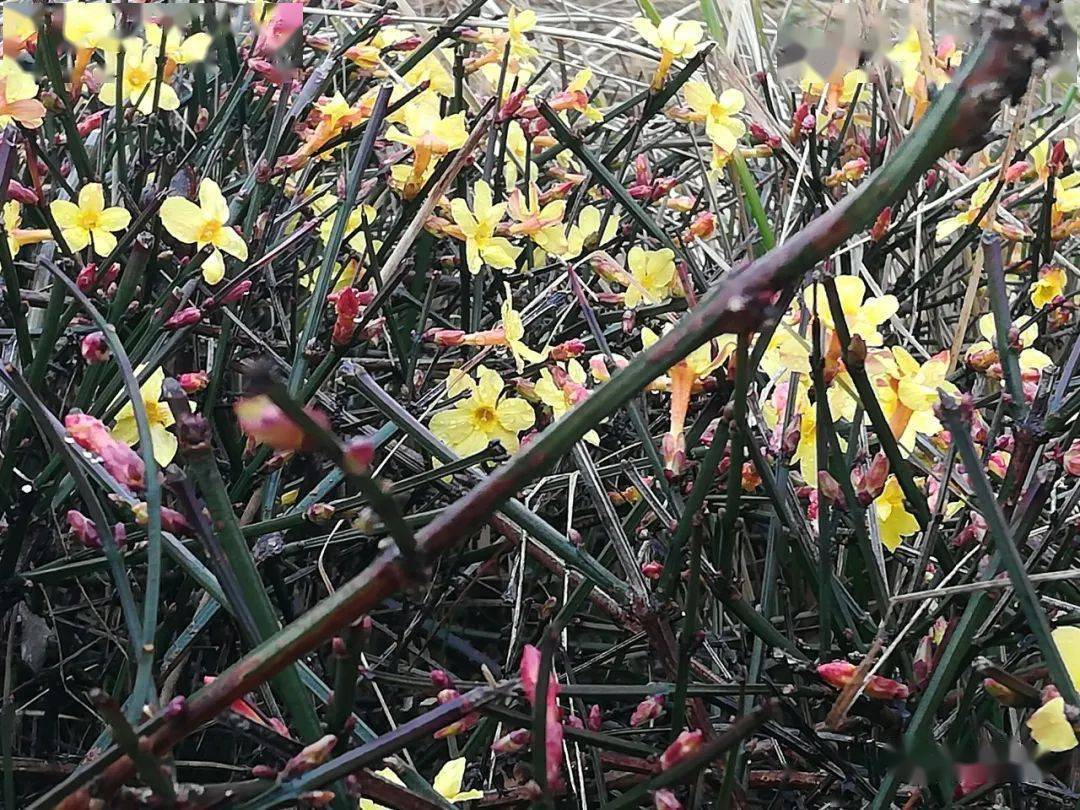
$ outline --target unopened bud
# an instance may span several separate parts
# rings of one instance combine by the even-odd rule
[[[80,343],[80,352],[83,358],[88,364],[93,365],[104,362],[110,356],[110,351],[104,334],[100,331],[96,331],[85,336]]]

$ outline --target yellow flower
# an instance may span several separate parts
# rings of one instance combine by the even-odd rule
[[[3,52],[5,56],[14,56],[26,49],[28,44],[36,39],[37,33],[37,27],[31,18],[14,10],[9,4],[4,7],[4,17],[2,29],[3,43]]]
[[[634,19],[631,23],[639,35],[652,46],[661,51],[661,58],[651,84],[654,90],[660,88],[675,58],[688,58],[694,53],[703,36],[704,30],[698,21],[679,21],[675,16],[669,16],[656,25],[648,19],[640,17]]]
[[[556,381],[555,377],[548,368],[542,369],[534,388],[535,393],[542,403],[550,408],[554,419],[558,420],[575,406],[587,393],[585,386],[587,375],[581,364],[574,358],[567,362],[565,368],[557,368],[560,381]],[[599,436],[595,430],[589,430],[583,437],[586,442],[598,446],[600,442]]]
[[[1053,266],[1040,271],[1038,279],[1032,283],[1029,290],[1032,304],[1037,310],[1049,304],[1057,297],[1063,295],[1067,280],[1065,270],[1059,267]]]
[[[115,248],[117,241],[112,233],[127,228],[130,221],[130,213],[121,207],[105,207],[103,188],[98,182],[84,186],[80,191],[77,204],[63,200],[52,201],[50,210],[68,247],[73,251],[80,251],[92,243],[94,251],[98,256],[106,256]]]
[[[165,55],[168,60],[176,65],[187,64],[194,64],[205,60],[210,46],[213,40],[210,34],[201,31],[185,38],[177,27],[171,26],[165,36]],[[153,23],[146,23],[145,28],[146,39],[156,57],[160,51],[162,32],[161,27]]]
[[[452,96],[455,91],[455,82],[446,65],[453,64],[454,58],[453,50],[445,49],[431,53],[405,74],[404,79],[409,85],[416,87],[427,81],[429,91],[444,97]]]
[[[1027,318],[1015,320],[1010,331],[1016,330],[1020,352],[1018,358],[1018,363],[1021,370],[1041,370],[1054,363],[1047,355],[1030,346],[1039,336],[1039,327],[1036,321]],[[992,312],[981,316],[978,322],[978,330],[985,340],[974,343],[968,350],[969,355],[993,350],[996,343],[996,324]],[[1026,327],[1020,330],[1026,321]]]
[[[874,501],[880,537],[883,544],[892,553],[901,544],[903,536],[913,534],[919,530],[919,523],[912,514],[905,508],[903,492],[895,475],[891,475],[887,480],[883,491]]]
[[[215,248],[202,266],[204,280],[211,285],[215,285],[224,277],[225,267],[222,251],[244,262],[248,257],[248,248],[242,237],[228,225],[229,211],[218,184],[207,178],[202,180],[199,190],[200,205],[181,197],[169,197],[163,204],[159,215],[164,226],[173,237],[184,244],[195,244],[199,250],[209,245]]]
[[[348,49],[345,55],[362,69],[374,73],[380,66],[383,50],[411,37],[411,33],[405,29],[386,26],[380,29],[371,40],[366,43],[356,45]]]
[[[30,129],[39,128],[43,122],[46,110],[36,98],[38,87],[32,75],[22,70],[14,59],[0,59],[0,131],[15,121]]]
[[[438,97],[432,93],[423,93],[406,106],[404,119],[405,131],[393,126],[388,129],[386,136],[388,140],[401,143],[413,149],[414,156],[413,177],[418,177],[428,169],[433,157],[437,159],[463,146],[469,137],[465,125],[465,112],[460,112],[445,118],[440,116]]]
[[[15,200],[10,200],[3,205],[3,223],[10,255],[14,257],[23,246],[52,240],[52,232],[47,229],[22,229],[21,224],[21,204]]]
[[[498,441],[508,453],[516,451],[519,445],[519,433],[532,427],[536,416],[528,403],[518,397],[502,396],[503,380],[494,370],[481,366],[477,370],[477,381],[466,375],[460,375],[450,387],[450,395],[463,391],[469,391],[469,396],[456,403],[452,409],[436,413],[429,422],[432,432],[459,456],[468,456],[482,451],[492,441]]]
[[[579,212],[577,222],[571,226],[567,238],[567,249],[562,255],[564,259],[572,259],[581,255],[586,245],[598,235],[603,217],[602,212],[594,206],[586,205]],[[603,245],[611,241],[616,235],[619,225],[619,217],[612,213],[605,226],[603,235],[595,240],[595,244]]]
[[[942,427],[934,413],[934,408],[939,400],[939,388],[956,397],[961,394],[955,385],[947,380],[948,357],[945,351],[920,364],[905,348],[897,346],[875,358],[884,368],[884,373],[874,376],[875,391],[895,437],[901,446],[909,450],[913,448],[916,434],[933,435],[941,431]]]
[[[140,386],[140,395],[148,417],[154,456],[160,466],[168,465],[174,457],[177,449],[177,438],[166,429],[174,424],[174,418],[168,405],[160,401],[164,372],[159,368]],[[112,430],[112,437],[131,446],[137,445],[139,438],[132,402],[126,402],[117,415],[115,425]]]
[[[115,33],[117,26],[110,3],[105,2],[77,3],[64,3],[63,10],[63,37],[77,49],[106,49],[115,44]]]
[[[453,220],[461,232],[465,242],[468,267],[474,276],[480,272],[484,263],[500,269],[513,269],[521,248],[516,248],[504,237],[495,236],[495,232],[506,210],[506,203],[493,204],[493,196],[491,188],[487,182],[480,180],[474,186],[473,207],[470,211],[465,199],[453,199],[450,204]]]
[[[1063,698],[1059,696],[1048,701],[1028,718],[1026,724],[1038,746],[1037,756],[1047,752],[1059,752],[1071,750],[1077,746],[1076,735],[1065,714],[1065,703]],[[1074,687],[1080,685],[1080,628],[1072,626],[1057,627],[1052,633],[1052,638],[1062,658]]]
[[[378,212],[373,205],[364,205],[353,207],[349,214],[343,234],[348,238],[347,245],[363,257],[367,251],[366,235],[363,229],[365,223],[369,228],[373,226]],[[310,203],[317,214],[322,214],[338,203],[338,199],[335,195],[327,193]],[[319,226],[320,237],[324,243],[328,243],[333,230],[336,216],[336,212],[324,218]],[[373,245],[377,250],[381,244],[377,239]]]
[[[504,332],[507,345],[514,357],[518,373],[523,370],[526,362],[531,363],[542,362],[546,357],[547,352],[538,352],[528,347],[524,340],[524,325],[520,314],[514,309],[509,294],[509,285],[507,285],[507,297],[504,301],[501,310]]]
[[[735,349],[737,338],[733,335],[721,335],[717,340],[719,351],[714,353],[712,341],[700,346],[668,370],[669,384],[671,394],[669,432],[664,438],[662,448],[666,468],[677,474],[681,472],[685,461],[685,446],[684,429],[690,398],[695,386],[724,363]],[[643,327],[641,335],[643,349],[653,345],[659,338],[649,327]],[[670,325],[665,332],[670,330]]]
[[[854,98],[856,89],[861,85],[866,88],[869,80],[867,74],[862,69],[856,69],[846,72],[840,84],[827,81],[810,66],[806,64],[800,84],[801,89],[808,95],[819,96],[828,91],[831,104],[849,104]],[[835,93],[835,99],[831,98]]]
[[[432,785],[437,793],[449,802],[454,803],[483,798],[484,792],[480,790],[462,790],[462,785],[467,762],[465,758],[461,757],[447,762],[440,770],[434,780]],[[405,787],[404,783],[392,769],[388,768],[373,772],[377,775],[398,786]],[[378,804],[369,799],[360,798],[359,810],[391,810]]]
[[[511,44],[510,55],[519,59],[528,59],[538,55],[538,51],[530,45],[525,35],[535,27],[537,20],[535,11],[528,9],[520,12],[511,5],[507,20],[508,24],[507,35]],[[501,52],[502,48],[497,49]]]
[[[121,93],[124,103],[135,104],[137,109],[144,114],[151,114],[154,109],[154,99],[157,94],[159,108],[167,111],[179,109],[179,99],[174,89],[166,83],[157,81],[158,68],[157,64],[158,50],[137,37],[124,38],[122,45],[126,53],[121,84]],[[117,55],[110,51],[105,54],[107,73],[99,92],[101,102],[110,107],[116,104],[116,83]]]
[[[956,231],[975,223],[979,216],[980,212],[990,199],[997,182],[992,178],[980,184],[975,190],[968,208],[958,214],[939,223],[936,229],[936,241],[943,241]],[[984,219],[980,224],[985,229],[991,224]]]
[[[504,166],[504,179],[506,188],[512,188],[516,185],[518,177],[518,165],[525,165],[528,149],[528,143],[520,123],[515,119],[510,121],[507,131],[506,140],[507,154]]]
[[[895,296],[889,295],[864,299],[867,285],[857,276],[845,275],[835,278],[835,284],[846,324],[851,335],[860,335],[868,346],[881,346],[883,339],[877,328],[884,323],[898,311],[899,303]],[[811,303],[816,299],[819,317],[829,329],[836,331],[831,308],[822,285],[815,284],[806,292],[806,300]]]
[[[718,148],[730,155],[737,147],[737,140],[744,135],[746,130],[743,122],[734,116],[744,108],[745,100],[743,94],[737,89],[724,90],[718,99],[711,89],[703,82],[691,81],[685,85],[685,96],[688,104],[695,114],[695,119],[704,121],[707,135]]]
[[[510,232],[515,235],[525,235],[531,238],[534,243],[548,253],[560,255],[568,248],[563,222],[565,211],[565,200],[552,201],[541,207],[539,203],[539,190],[535,183],[530,184],[527,198],[518,188],[513,191],[508,200],[508,210],[515,223],[510,227]]]
[[[658,304],[668,299],[670,295],[670,287],[675,275],[674,252],[669,249],[654,250],[647,251],[638,246],[634,246],[629,250],[628,261],[631,277],[627,282],[628,287],[624,297],[624,303],[627,308],[634,308],[643,301],[650,304]]]

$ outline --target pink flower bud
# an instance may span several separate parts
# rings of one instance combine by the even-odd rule
[[[907,686],[895,680],[874,675],[867,679],[863,693],[868,697],[881,700],[906,699],[910,693]],[[825,681],[836,688],[840,689],[847,685],[855,675],[857,667],[849,662],[840,660],[820,664],[817,668],[817,673]]]
[[[549,355],[550,359],[556,361],[564,361],[581,355],[585,350],[585,343],[579,339],[575,338],[563,342],[551,348]]]
[[[97,331],[84,336],[80,344],[80,351],[83,358],[87,364],[92,365],[98,364],[103,362],[110,356],[110,351],[104,334],[100,331]]]
[[[1063,461],[1063,465],[1066,471],[1071,475],[1076,476],[1080,476],[1080,439],[1073,442],[1064,454]]]
[[[704,741],[704,735],[701,729],[690,731],[683,731],[678,737],[663,753],[660,760],[661,770],[667,770],[685,758],[694,754],[701,746]]]
[[[870,231],[870,236],[873,241],[878,242],[882,240],[885,236],[891,223],[892,213],[892,207],[886,206],[878,215]]]
[[[369,468],[373,459],[375,450],[375,444],[369,437],[352,439],[345,448],[344,457],[344,464],[352,474],[357,475],[366,472]]]
[[[590,731],[600,731],[602,724],[602,713],[599,704],[593,704],[589,710],[586,726]]]
[[[316,524],[325,524],[332,520],[336,510],[332,505],[325,503],[315,503],[308,507],[305,513],[305,518],[309,521]]]
[[[163,325],[166,330],[172,331],[199,323],[202,318],[202,312],[198,307],[190,306],[182,309],[173,314]]]
[[[454,689],[454,680],[445,670],[439,669],[430,670],[429,677],[432,684],[439,690]]]
[[[851,474],[851,481],[858,499],[861,505],[867,506],[882,493],[889,474],[889,464],[884,452],[878,451],[868,468],[855,467]]]
[[[1032,170],[1032,166],[1027,160],[1021,160],[1011,164],[1005,172],[1004,178],[1006,183],[1014,183],[1021,179]]]
[[[641,572],[644,577],[651,580],[658,580],[662,574],[663,568],[663,563],[653,560],[642,564],[641,568]]]
[[[77,130],[79,135],[84,138],[101,127],[102,123],[110,110],[102,110],[82,118],[77,124]]]
[[[23,205],[36,206],[39,202],[39,196],[34,190],[27,187],[15,180],[8,180],[8,197]]]
[[[531,732],[525,729],[517,729],[501,737],[492,744],[491,750],[496,754],[513,753],[519,752],[529,746],[531,742]]]
[[[356,329],[356,321],[361,309],[358,291],[352,287],[347,287],[335,295],[334,300],[336,315],[332,336],[332,342],[334,346],[342,347],[349,344]]]
[[[83,267],[76,276],[76,283],[81,292],[87,293],[94,289],[96,285],[97,269],[97,264],[91,263]]]
[[[630,726],[636,727],[659,717],[663,712],[665,699],[663,695],[654,695],[647,698],[640,702],[633,712],[630,719]]]
[[[655,810],[683,810],[683,805],[670,789],[663,789],[653,792],[653,798]]]
[[[258,443],[263,443],[276,450],[283,451],[308,449],[309,441],[305,433],[276,405],[267,396],[259,395],[239,400],[235,403],[234,408],[242,431]],[[312,408],[306,408],[307,413],[317,422],[326,427],[330,425],[324,414]]]
[[[205,371],[196,371],[179,375],[179,383],[184,391],[189,394],[195,393],[204,389],[209,385],[210,379],[209,374]]]
[[[130,447],[114,439],[101,421],[87,414],[75,412],[66,416],[64,422],[66,428],[76,443],[84,449],[98,456],[107,472],[123,484],[133,489],[140,490],[145,487],[145,470],[142,460]]]
[[[315,742],[308,745],[286,763],[280,774],[281,780],[287,780],[300,775],[320,765],[328,759],[337,743],[337,735],[327,734]]]

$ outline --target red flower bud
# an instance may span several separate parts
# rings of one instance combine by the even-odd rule
[[[8,180],[8,197],[24,205],[35,206],[39,203],[39,196],[34,190],[27,187],[15,180]]]
[[[881,700],[906,699],[910,693],[907,686],[895,680],[874,675],[867,679],[863,693],[868,697]],[[857,667],[849,662],[840,660],[820,664],[817,668],[817,672],[827,683],[839,689],[849,684],[855,674]]]
[[[663,695],[654,695],[647,698],[640,702],[633,712],[630,719],[630,723],[632,727],[636,727],[659,717],[663,712],[665,699]]]
[[[698,729],[691,731],[683,731],[678,737],[663,753],[660,760],[661,770],[667,770],[694,753],[699,750],[704,740],[704,733]]]
[[[337,735],[327,734],[315,742],[308,745],[286,763],[280,774],[280,779],[287,780],[300,775],[320,765],[329,758],[337,742]]]
[[[97,331],[84,336],[80,344],[80,351],[83,358],[90,365],[98,364],[103,362],[110,356],[110,351],[104,334],[100,331]]]
[[[96,285],[97,269],[97,264],[91,263],[83,267],[77,275],[76,280],[77,285],[82,292],[87,293],[94,289]]]
[[[515,753],[524,749],[531,743],[531,732],[525,729],[517,729],[500,738],[492,744],[491,749],[494,753],[500,754],[505,753]]]
[[[266,396],[258,396],[238,400],[234,406],[241,430],[257,442],[265,444],[278,451],[299,450],[307,450],[309,445],[308,436],[285,413]],[[306,408],[307,413],[317,422],[326,427],[330,426],[326,416],[315,409]]]
[[[602,724],[602,712],[598,704],[593,704],[590,708],[586,724],[586,726],[589,730],[596,731],[600,731]]]
[[[165,322],[164,327],[166,330],[173,331],[199,323],[202,318],[202,312],[198,307],[190,306],[177,311]]]
[[[210,381],[209,374],[205,371],[199,371],[186,373],[179,375],[179,383],[184,391],[189,394],[195,393],[204,389],[208,386]]]
[[[891,223],[892,213],[892,207],[886,206],[878,215],[870,231],[870,236],[873,241],[877,242],[882,240],[885,236]]]
[[[653,560],[642,564],[641,568],[641,572],[644,577],[651,580],[658,580],[662,574],[663,568],[663,563]]]

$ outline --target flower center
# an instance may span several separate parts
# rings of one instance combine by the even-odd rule
[[[156,72],[152,72],[146,68],[140,65],[125,68],[125,80],[133,90],[139,91],[150,83]]]
[[[473,415],[474,422],[477,428],[487,432],[496,425],[497,417],[494,408],[486,405],[483,405],[476,408]]]
[[[202,226],[199,232],[198,241],[201,244],[208,244],[213,242],[216,235],[223,225],[214,219],[208,219]]]
[[[80,210],[78,221],[80,226],[86,230],[95,230],[98,226],[100,216],[99,212],[95,211]]]

